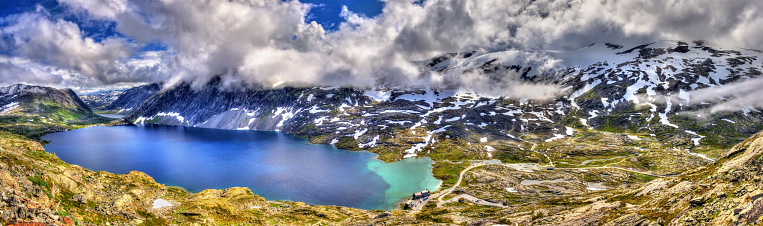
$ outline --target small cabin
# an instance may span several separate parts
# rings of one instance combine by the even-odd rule
[[[419,199],[427,197],[429,197],[431,193],[428,189],[420,192],[413,193],[412,198],[413,199]]]
[[[404,208],[411,209],[415,207],[415,205],[412,200],[409,200],[405,202],[405,204]]]

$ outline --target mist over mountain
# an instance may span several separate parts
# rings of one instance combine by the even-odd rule
[[[537,51],[568,51],[584,47],[592,43],[612,43],[633,46],[660,40],[707,40],[717,46],[729,48],[762,48],[759,28],[763,21],[758,11],[763,4],[758,1],[735,1],[731,3],[712,1],[687,2],[675,1],[480,1],[443,0],[418,2],[399,0],[385,0],[380,14],[370,17],[355,13],[345,7],[338,16],[342,20],[337,30],[329,31],[309,18],[311,10],[322,6],[294,1],[259,0],[222,1],[149,1],[133,0],[98,1],[60,0],[64,13],[81,19],[70,21],[43,7],[6,16],[3,20],[0,62],[3,84],[25,83],[84,89],[132,83],[147,83],[167,81],[169,86],[187,81],[197,88],[219,76],[226,88],[257,87],[272,88],[279,85],[303,87],[339,85],[366,88],[384,85],[403,86],[411,84],[440,85],[448,80],[421,72],[415,62],[446,53],[475,51],[481,54],[513,50],[533,55],[520,57],[514,64],[524,64],[523,59],[531,59],[544,67],[535,69],[552,70],[583,65],[541,54]],[[516,80],[504,79],[485,88],[496,90],[525,86]],[[91,23],[103,23],[103,27],[111,27],[113,33],[93,35],[88,32]],[[479,76],[466,75],[455,83],[462,85],[481,83]]]

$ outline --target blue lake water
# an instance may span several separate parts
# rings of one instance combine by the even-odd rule
[[[148,125],[135,126],[91,127],[47,135],[42,138],[51,142],[43,147],[47,151],[53,153],[66,162],[79,165],[95,171],[105,171],[120,174],[135,170],[145,172],[160,183],[182,187],[192,192],[196,192],[206,189],[222,189],[230,187],[248,187],[255,193],[269,200],[289,200],[321,205],[336,205],[367,209],[380,209],[389,210],[395,208],[395,202],[416,192],[425,189],[436,190],[441,182],[433,177],[431,172],[432,162],[429,158],[408,159],[393,163],[385,163],[375,158],[376,154],[365,152],[354,152],[337,149],[330,145],[310,144],[304,139],[275,132],[239,131]]]

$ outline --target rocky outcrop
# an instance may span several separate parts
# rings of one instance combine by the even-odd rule
[[[605,200],[559,212],[534,220],[518,217],[509,220],[516,222],[569,225],[587,224],[596,222],[608,225],[758,225],[763,223],[763,184],[760,179],[763,172],[763,160],[759,157],[763,155],[763,131],[734,147],[728,153],[737,153],[708,166],[697,169],[678,176],[656,180],[625,190],[617,190],[601,194],[584,196],[579,199]]]

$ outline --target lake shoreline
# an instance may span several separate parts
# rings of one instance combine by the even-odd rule
[[[44,139],[51,142],[45,146],[46,151],[54,153],[67,163],[79,165],[93,171],[104,171],[117,174],[125,174],[131,171],[144,172],[159,183],[196,193],[209,189],[223,189],[233,187],[248,187],[256,194],[270,200],[296,201],[312,205],[330,205],[372,210],[396,210],[413,193],[421,189],[432,189],[442,183],[431,173],[433,161],[429,158],[420,158],[389,163],[377,159],[379,155],[371,152],[338,149],[332,145],[318,145],[309,143],[306,139],[278,132],[215,130],[190,127],[153,126],[97,126],[46,135]],[[220,171],[208,162],[226,165],[237,165],[219,175],[200,170]],[[277,177],[267,173],[273,170],[290,170],[296,167],[298,171],[290,173],[279,173]],[[132,142],[140,145],[138,149],[150,147],[155,149],[136,151],[134,147],[127,148]],[[265,161],[264,171],[251,165],[259,161]],[[195,176],[192,180],[175,178],[186,174]],[[53,147],[75,149],[68,154]],[[348,192],[361,192],[348,198],[343,197]],[[264,141],[273,143],[262,147],[256,143]],[[305,185],[295,184],[296,180],[310,183]],[[116,134],[127,138],[113,138],[111,134]],[[312,168],[298,169],[298,167],[316,165]],[[246,157],[256,151],[256,158]],[[385,183],[382,187],[368,183]],[[200,143],[195,139],[211,139]],[[283,144],[292,148],[284,150]],[[364,167],[355,171],[354,167]],[[156,138],[169,135],[169,138]],[[91,144],[95,147],[82,147]],[[142,133],[159,133],[147,135]]]

